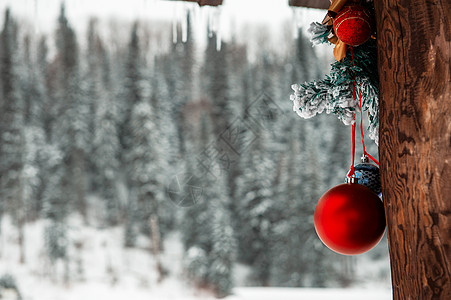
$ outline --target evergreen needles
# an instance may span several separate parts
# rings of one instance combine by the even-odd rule
[[[291,85],[294,92],[290,97],[293,102],[293,110],[301,117],[306,118],[310,118],[325,111],[328,114],[335,114],[344,124],[349,125],[355,122],[354,115],[359,109],[359,104],[358,99],[360,90],[362,101],[362,110],[368,112],[368,118],[369,122],[368,129],[370,138],[378,144],[379,107],[376,41],[372,39],[362,45],[357,47],[353,47],[353,54],[348,46],[346,57],[341,61],[334,62],[331,66],[330,74],[321,80]],[[312,23],[309,32],[313,34],[311,41],[315,44],[326,43],[328,31],[327,27],[318,23]],[[353,85],[356,81],[356,96],[357,102],[353,97]]]

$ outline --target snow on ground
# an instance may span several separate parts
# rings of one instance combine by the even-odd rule
[[[227,300],[276,300],[280,299],[287,300],[354,300],[387,300],[392,299],[390,290],[378,290],[356,289],[323,289],[301,288],[235,288],[235,296],[228,297]]]
[[[160,260],[171,274],[162,282],[158,284],[153,257],[149,253],[149,245],[145,238],[140,241],[137,249],[122,249],[122,228],[100,229],[85,226],[77,219],[70,220],[69,236],[71,240],[70,249],[71,261],[69,265],[70,273],[70,281],[67,285],[63,280],[64,266],[61,262],[52,269],[46,258],[43,241],[44,221],[27,224],[25,229],[26,247],[26,264],[19,264],[17,230],[11,223],[10,218],[6,217],[2,221],[0,240],[0,276],[6,273],[13,275],[17,281],[24,300],[96,300],[100,299],[117,300],[129,299],[138,300],[150,299],[161,300],[210,300],[215,298],[205,292],[196,291],[184,281],[181,266],[183,249],[178,234],[169,235],[165,243],[165,251]],[[234,289],[234,293],[225,300],[274,300],[278,299],[335,300],[347,299],[386,300],[391,299],[391,290],[384,288],[356,289],[320,289],[240,287]],[[237,273],[246,276],[246,266],[239,266]]]

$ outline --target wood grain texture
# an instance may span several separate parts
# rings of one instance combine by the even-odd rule
[[[169,0],[172,1],[179,1],[192,2],[196,2],[200,5],[198,6],[218,6],[222,5],[223,1],[224,0]]]
[[[330,5],[330,1],[328,0],[289,0],[289,4],[290,6],[303,7],[313,8],[324,9],[328,9]]]
[[[451,299],[451,76],[450,72],[451,32],[451,1],[447,0],[375,0],[378,37],[378,51],[380,82],[380,146],[381,176],[388,229],[394,300]]]

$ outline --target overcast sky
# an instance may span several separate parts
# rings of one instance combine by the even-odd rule
[[[166,33],[170,35],[174,20],[183,20],[187,10],[192,11],[194,34],[201,49],[206,43],[206,30],[209,17],[217,22],[219,35],[222,40],[229,40],[233,34],[240,42],[245,40],[251,53],[262,46],[259,39],[259,35],[266,35],[269,43],[263,47],[282,52],[288,51],[282,47],[287,38],[291,39],[295,32],[296,23],[301,23],[305,32],[311,22],[322,20],[326,12],[322,10],[289,7],[288,0],[224,0],[223,5],[218,8],[205,6],[201,8],[195,3],[179,1],[157,0],[20,0],[0,0],[0,22],[3,23],[3,9],[9,7],[16,18],[31,25],[28,29],[33,31],[37,34],[52,34],[56,25],[60,6],[62,2],[66,3],[68,20],[79,34],[85,34],[89,19],[95,17],[104,23],[103,29],[106,36],[111,35],[112,30],[108,25],[109,20],[114,19],[124,22],[131,22],[135,20],[140,20],[144,22],[159,21],[167,22]],[[330,54],[330,50],[326,45],[314,48],[323,56]],[[128,35],[128,27],[123,27],[121,32],[114,31],[113,34],[121,38],[124,34]],[[160,32],[166,29],[159,27]]]
[[[85,26],[83,22],[76,21],[84,21],[93,16],[108,19],[113,17],[118,19],[130,21],[135,19],[154,20],[170,20],[185,7],[197,7],[196,3],[186,3],[179,1],[147,0],[65,0],[68,16],[74,26]],[[288,0],[224,0],[224,5],[220,8],[221,22],[221,27],[227,35],[231,22],[238,26],[243,23],[254,24],[266,24],[273,27],[279,25],[285,20],[291,20],[293,14],[292,10],[288,5]],[[0,6],[2,10],[8,5],[16,16],[25,16],[32,20],[37,30],[46,32],[54,26],[59,10],[60,0],[0,0]],[[325,11],[310,9],[305,15],[306,23],[321,19]],[[201,10],[205,14],[210,8],[204,6]]]

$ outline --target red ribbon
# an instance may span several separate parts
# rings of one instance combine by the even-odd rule
[[[360,128],[362,144],[363,151],[363,155],[368,157],[369,158],[378,166],[379,166],[379,162],[372,156],[366,151],[364,138],[363,123],[363,119],[362,98],[361,91],[359,88],[359,96],[360,118]],[[354,176],[355,167],[354,169],[355,151],[355,135],[356,121],[355,123],[356,116],[354,112],[354,122],[352,125],[352,163],[350,169],[348,173],[348,178],[352,177],[353,174]],[[357,84],[356,79],[354,76],[353,89],[353,97],[355,101],[357,101],[356,92]],[[350,47],[351,56],[352,60],[352,65],[355,66],[353,51],[353,47]]]
[[[356,125],[355,121],[352,125],[352,162],[350,167],[350,171],[348,172],[347,177],[350,178],[354,175],[355,171],[354,165],[355,157],[355,133]],[[355,113],[354,115],[354,121],[355,119]]]
[[[361,91],[359,88],[359,96],[360,114],[360,125],[362,144],[363,150],[363,154],[370,158],[377,166],[379,166],[379,162],[372,156],[366,151],[365,146],[364,136],[363,127],[363,117],[362,100]],[[354,98],[355,100],[355,96],[354,94]],[[354,84],[355,86],[355,81]]]

